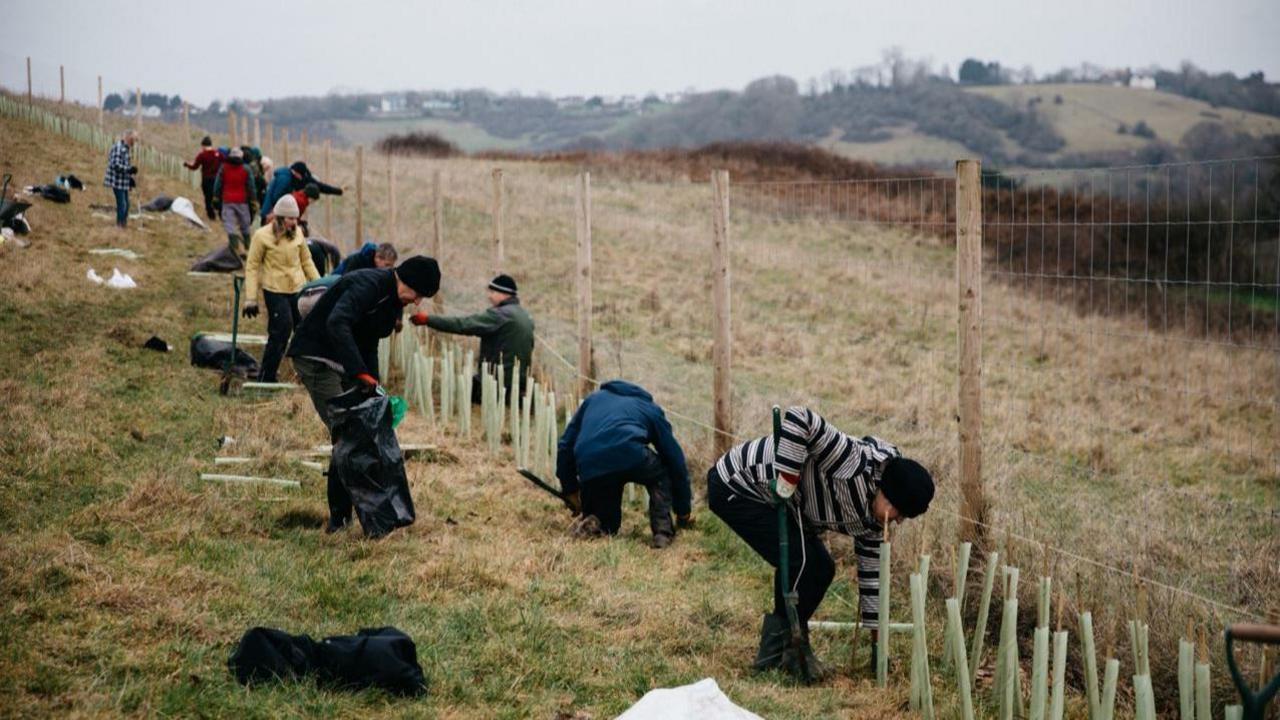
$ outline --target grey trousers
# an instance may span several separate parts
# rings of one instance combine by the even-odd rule
[[[347,378],[345,374],[319,361],[304,357],[292,357],[293,367],[307,390],[311,400],[320,418],[332,436],[333,428],[327,405],[329,400],[354,387],[354,381]]]

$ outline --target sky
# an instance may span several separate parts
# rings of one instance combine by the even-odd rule
[[[712,1],[708,0],[468,0],[409,2],[405,0],[273,0],[194,2],[187,0],[0,0],[9,31],[0,47],[0,85],[25,90],[25,56],[31,56],[36,93],[58,95],[58,65],[65,65],[69,97],[90,103],[96,96],[96,76],[103,75],[107,93],[141,85],[145,92],[177,93],[201,106],[214,99],[320,95],[332,91],[485,88],[501,93],[568,95],[640,95],[684,90],[739,89],[754,79],[775,74],[790,75],[802,84],[835,68],[847,70],[879,62],[885,49],[897,46],[909,57],[928,59],[955,72],[967,56],[996,61],[1009,68],[1033,67],[1038,74],[1088,62],[1109,67],[1177,66],[1185,59],[1211,71],[1264,72],[1272,82],[1280,78],[1280,0],[1055,0],[982,0],[978,2],[887,0]]]

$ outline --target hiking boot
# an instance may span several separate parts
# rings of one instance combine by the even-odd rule
[[[351,523],[351,519],[349,518],[336,523],[332,518],[326,523],[324,530],[324,534],[332,534],[346,529]]]
[[[673,541],[672,535],[665,533],[659,533],[652,536],[651,547],[655,549],[663,549],[671,545]]]
[[[763,616],[760,644],[752,669],[756,672],[763,672],[781,667],[783,653],[789,639],[788,625],[785,618],[774,614],[767,614]]]
[[[586,515],[577,520],[570,526],[569,531],[570,535],[577,539],[588,539],[605,536],[605,532],[601,526],[599,519],[593,515]]]
[[[799,682],[806,685],[820,683],[829,679],[831,674],[824,664],[816,658],[807,637],[802,639],[800,647],[791,647],[789,636],[781,662],[782,670]]]

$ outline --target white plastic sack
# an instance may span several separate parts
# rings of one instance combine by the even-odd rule
[[[759,716],[735,705],[719,688],[714,679],[707,678],[693,684],[669,689],[656,689],[647,693],[633,706],[617,718],[617,720],[764,720]]]
[[[121,273],[118,268],[113,268],[112,276],[106,282],[106,286],[118,289],[129,289],[138,287],[136,283],[129,275]]]
[[[90,267],[87,271],[86,276],[88,280],[97,284],[101,284],[105,281],[100,275],[98,275],[94,269]]]
[[[191,200],[184,197],[175,198],[170,208],[170,211],[177,214],[194,225],[206,230],[209,228],[196,212]]]

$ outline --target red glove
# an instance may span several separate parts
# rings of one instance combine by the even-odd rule
[[[411,316],[410,321],[416,326],[423,326],[427,324],[428,320],[428,313],[425,311],[420,311]]]
[[[356,380],[365,385],[367,389],[371,391],[376,390],[379,384],[377,379],[367,373],[360,373],[355,376]]]

